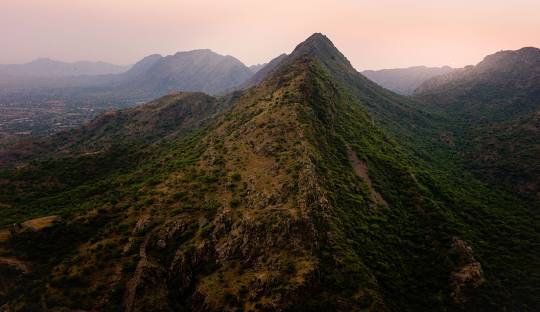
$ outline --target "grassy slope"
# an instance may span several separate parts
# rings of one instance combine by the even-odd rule
[[[381,130],[373,125],[370,119],[355,102],[363,107],[367,106],[365,102],[358,103],[353,93],[346,88],[334,87],[322,69],[316,90],[326,90],[326,96],[313,102],[319,104],[337,102],[341,106],[333,122],[323,122],[315,129],[324,129],[324,125],[334,125],[328,132],[337,134],[335,138],[328,140],[334,146],[330,150],[342,152],[336,156],[326,155],[320,159],[345,159],[344,145],[352,146],[360,157],[366,161],[377,189],[390,204],[391,209],[358,212],[353,189],[344,187],[347,183],[329,186],[329,190],[341,190],[335,193],[337,202],[336,206],[344,208],[342,220],[348,221],[348,238],[359,242],[358,252],[370,260],[363,260],[369,264],[390,296],[389,300],[396,309],[408,306],[417,309],[442,309],[449,304],[445,289],[452,264],[445,254],[453,237],[459,237],[471,243],[482,262],[489,281],[468,308],[496,309],[507,305],[510,309],[523,309],[522,304],[537,305],[535,297],[538,274],[536,269],[538,248],[537,218],[530,212],[528,204],[510,196],[502,194],[488,188],[467,175],[458,164],[447,163],[443,166],[437,166],[449,159],[435,159],[437,154],[433,154],[427,163],[422,156],[424,143],[413,141],[408,144],[398,144],[396,139],[403,143],[403,135]],[[342,181],[346,174],[346,164],[342,164],[341,172],[336,167],[337,162],[322,162],[329,172],[335,172],[330,181]],[[520,240],[520,248],[515,250],[514,240]],[[366,249],[366,243],[371,241],[373,245]],[[444,264],[435,268],[434,263]]]

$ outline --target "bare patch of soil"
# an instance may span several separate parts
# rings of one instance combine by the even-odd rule
[[[373,201],[380,205],[388,206],[388,204],[382,196],[382,195],[375,190],[372,184],[372,182],[368,174],[368,169],[365,163],[359,160],[355,152],[348,148],[348,157],[352,164],[354,170],[356,174],[364,180],[367,184],[371,193]]]

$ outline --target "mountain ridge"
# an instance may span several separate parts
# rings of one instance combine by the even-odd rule
[[[105,154],[52,160],[3,174],[0,200],[15,223],[32,212],[62,215],[60,221],[39,233],[15,232],[8,245],[0,244],[6,254],[37,270],[27,279],[11,272],[6,302],[11,306],[75,309],[171,310],[230,311],[236,310],[333,311],[503,310],[536,307],[538,250],[534,216],[519,199],[503,192],[495,192],[456,167],[441,167],[440,163],[454,164],[452,159],[429,162],[421,156],[425,148],[414,139],[417,133],[426,134],[429,114],[413,107],[414,102],[383,89],[358,73],[325,35],[315,34],[302,43],[256,86],[239,91],[225,100],[224,110],[200,127],[169,140],[167,136],[151,145],[128,145]],[[98,164],[95,175],[71,176],[78,170],[92,168]],[[159,99],[148,108],[161,108]],[[516,242],[523,249],[513,253]]]
[[[212,94],[220,93],[236,86],[248,79],[253,75],[252,71],[240,61],[232,56],[218,54],[209,49],[200,49],[190,51],[178,52],[169,56],[150,55],[134,65],[132,70],[116,77],[114,88],[141,89],[158,97],[172,91],[200,91]]]
[[[237,59],[229,55],[221,55],[209,49],[200,49],[189,51],[181,51],[171,55],[164,56],[153,54],[145,57],[128,69],[118,73],[112,74],[81,75],[69,77],[62,76],[42,77],[37,76],[21,77],[6,74],[2,83],[8,90],[15,89],[29,90],[42,88],[69,93],[78,92],[92,95],[96,93],[115,96],[134,97],[149,99],[165,95],[169,92],[180,91],[192,91],[213,94],[222,93],[235,87],[246,81],[254,74],[250,69]]]
[[[448,123],[449,132],[453,132],[458,141],[457,148],[473,171],[495,183],[500,183],[524,196],[540,199],[540,164],[536,156],[540,151],[540,124],[538,120],[540,109],[540,48],[524,48],[514,51],[502,51],[488,56],[477,65],[454,71],[426,82],[416,91],[415,98],[423,103],[423,107],[442,115],[446,115],[452,122]]]
[[[84,61],[72,62],[66,62],[58,61],[47,58],[40,58],[24,64],[12,64],[0,65],[0,75],[17,77],[50,78],[69,77],[73,76],[94,75],[117,74],[121,73],[129,69],[130,66],[122,66],[99,61],[97,62]]]

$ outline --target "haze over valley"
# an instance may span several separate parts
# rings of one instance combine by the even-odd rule
[[[0,34],[7,44],[0,54],[0,108],[0,311],[487,311],[540,311],[540,53],[538,37],[540,7],[536,2],[466,1],[439,3],[423,0],[403,1],[271,2],[226,1],[103,1],[34,0],[0,4]]]

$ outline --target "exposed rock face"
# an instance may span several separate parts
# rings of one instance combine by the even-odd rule
[[[454,237],[451,248],[450,255],[455,261],[455,268],[451,274],[450,279],[451,298],[455,304],[463,304],[467,302],[468,298],[468,291],[482,285],[485,281],[484,275],[481,264],[474,257],[473,249],[464,241]]]
[[[349,160],[351,161],[353,168],[356,174],[363,179],[368,186],[372,196],[373,201],[377,204],[382,205],[388,207],[388,203],[384,199],[380,193],[375,190],[372,184],[372,181],[368,173],[368,169],[365,163],[358,159],[356,153],[349,148],[348,153]]]
[[[243,304],[245,308],[270,309],[283,309],[301,298],[301,294],[312,288],[319,265],[317,253],[323,235],[316,229],[315,220],[330,209],[326,194],[322,191],[308,151],[311,147],[307,143],[295,144],[296,138],[305,136],[289,105],[280,99],[277,80],[241,99],[230,113],[251,116],[242,121],[224,118],[206,139],[208,147],[197,164],[198,170],[213,171],[224,166],[238,174],[230,177],[229,186],[223,185],[199,199],[210,203],[214,199],[231,198],[231,203],[217,203],[215,215],[185,214],[152,228],[145,237],[141,246],[139,264],[126,290],[125,301],[129,311],[140,311],[156,298],[168,303],[167,307],[190,306],[197,310],[219,311]],[[296,85],[301,83],[302,76],[292,76],[289,94],[297,97]],[[293,179],[287,170],[295,162],[300,162],[297,179]],[[296,159],[277,158],[278,153],[294,153],[298,154]],[[225,154],[223,149],[236,152]]]

